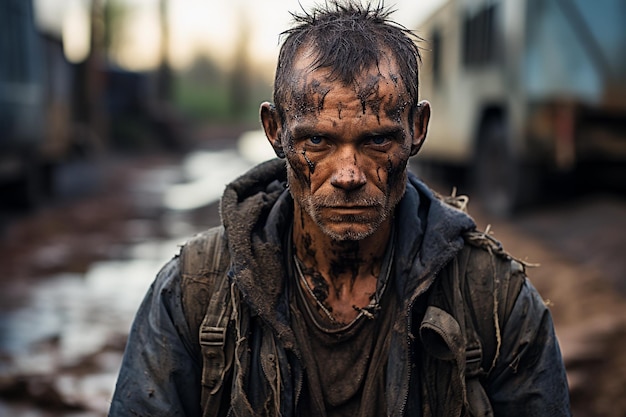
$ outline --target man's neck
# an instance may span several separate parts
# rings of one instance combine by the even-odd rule
[[[332,238],[320,229],[307,215],[303,217],[295,216],[299,221],[294,221],[293,240],[295,253],[302,265],[305,278],[310,286],[326,294],[321,301],[330,308],[338,321],[348,322],[356,316],[356,311],[355,307],[362,308],[368,305],[376,290],[377,281],[380,274],[384,256],[391,233],[391,219],[386,221],[371,235],[360,240],[349,240],[339,241]]]
[[[355,268],[362,272],[372,273],[376,269],[378,273],[384,255],[391,232],[390,221],[381,225],[379,229],[369,236],[359,240],[336,240],[327,235],[316,226],[309,227],[304,230],[294,224],[293,241],[297,257],[306,265],[313,268],[318,272],[323,274],[328,273],[330,279],[334,279],[337,275],[348,274],[354,274]]]

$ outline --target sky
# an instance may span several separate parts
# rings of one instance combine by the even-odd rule
[[[234,47],[245,27],[250,37],[249,53],[254,64],[273,68],[278,52],[279,33],[290,26],[290,11],[300,10],[300,3],[305,9],[321,0],[169,0],[170,46],[169,53],[172,64],[178,69],[190,64],[197,53],[206,53],[216,58],[225,66],[232,64]],[[160,36],[158,10],[159,0],[122,0],[129,6],[128,24],[123,30],[123,42],[117,57],[117,62],[130,69],[141,70],[153,68],[158,61]],[[34,0],[37,20],[41,26],[51,31],[63,34],[67,57],[77,62],[85,53],[88,44],[86,19],[89,0]],[[391,17],[410,29],[418,29],[418,24],[445,0],[387,0],[385,4],[397,10]]]

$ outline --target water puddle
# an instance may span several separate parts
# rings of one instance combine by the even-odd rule
[[[0,415],[23,416],[105,416],[118,372],[127,334],[136,310],[159,269],[178,252],[178,247],[185,239],[203,228],[194,212],[217,202],[226,184],[250,168],[253,163],[241,157],[234,149],[215,152],[201,151],[190,154],[180,166],[165,166],[148,169],[133,180],[130,194],[139,217],[127,220],[125,233],[130,237],[130,244],[108,248],[109,260],[93,262],[84,274],[64,272],[29,282],[16,282],[6,285],[0,297],[0,398],[10,399],[8,403],[0,399]]]

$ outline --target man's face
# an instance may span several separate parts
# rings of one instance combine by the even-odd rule
[[[354,85],[344,85],[337,81],[329,81],[327,69],[310,70],[304,58],[294,70],[292,93],[284,111],[285,121],[277,136],[287,161],[289,187],[295,203],[296,213],[304,224],[306,215],[326,234],[336,240],[359,240],[373,234],[383,222],[390,218],[405,189],[407,162],[415,147],[409,118],[410,104],[404,87],[400,81],[393,63],[381,62],[379,66],[364,72]]]

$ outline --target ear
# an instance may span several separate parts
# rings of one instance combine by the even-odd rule
[[[414,111],[413,118],[413,133],[411,149],[411,156],[417,154],[424,142],[426,138],[430,116],[430,103],[426,100],[419,102]]]
[[[278,113],[274,105],[268,102],[263,102],[260,107],[260,117],[266,136],[274,150],[276,154],[279,158],[284,158],[285,155],[280,137],[281,125]]]

